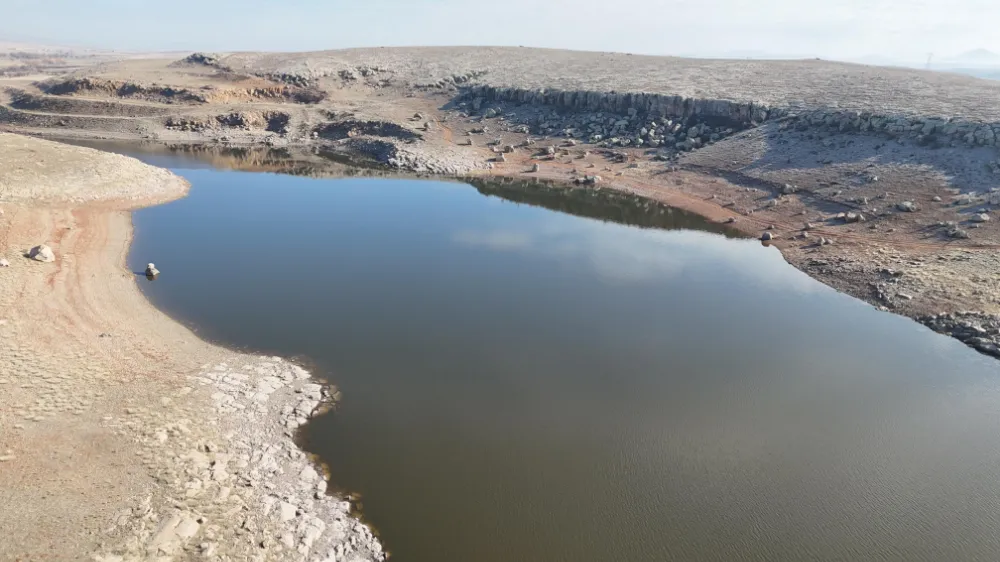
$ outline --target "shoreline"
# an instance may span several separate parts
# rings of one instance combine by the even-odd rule
[[[778,248],[786,262],[815,279],[883,311],[902,315],[945,335],[951,336],[985,355],[1000,358],[1000,299],[987,298],[1000,290],[1000,284],[990,284],[984,272],[1000,272],[1000,244],[985,240],[972,243],[944,242],[920,233],[927,227],[910,222],[886,229],[847,223],[837,217],[853,207],[841,206],[816,214],[814,194],[781,195],[781,184],[724,170],[694,166],[676,168],[666,175],[654,171],[649,161],[637,155],[630,156],[630,164],[606,162],[592,154],[581,162],[585,147],[559,149],[568,161],[547,160],[522,152],[507,154],[503,162],[488,162],[485,168],[472,168],[453,174],[413,171],[369,159],[366,154],[343,154],[344,161],[317,163],[313,157],[307,165],[330,166],[329,177],[339,177],[353,162],[361,162],[372,175],[396,175],[460,181],[488,178],[529,182],[544,181],[565,189],[607,189],[690,212],[753,239],[768,231],[775,238],[767,243]],[[129,144],[209,152],[275,149],[245,144],[220,145],[209,140],[191,140],[181,143],[133,139]],[[590,168],[609,170],[600,184],[577,184],[582,163],[588,163]],[[310,158],[309,145],[290,145],[280,149],[290,153],[289,162],[297,162],[296,157]],[[235,159],[220,164],[250,171],[282,171],[280,166],[242,165]],[[454,125],[436,125],[446,143],[453,143]],[[413,153],[433,152],[437,147],[432,140]],[[898,224],[906,213],[897,213],[886,225]],[[781,205],[770,206],[771,201],[782,201]],[[51,131],[35,131],[45,136]]]
[[[126,263],[132,237],[131,210],[182,197],[188,188],[180,178],[128,158],[42,141],[0,134],[0,144],[27,143],[27,154],[57,169],[69,153],[104,170],[113,180],[79,187],[105,190],[84,203],[44,197],[42,189],[59,190],[61,182],[43,170],[19,201],[4,192],[0,232],[11,266],[0,271],[3,311],[0,332],[9,344],[2,352],[0,415],[0,483],[7,507],[0,523],[10,533],[0,552],[14,559],[54,556],[72,560],[86,557],[105,562],[202,556],[254,560],[382,560],[385,554],[369,528],[350,514],[351,504],[327,494],[327,482],[308,455],[295,444],[295,430],[329,399],[329,390],[306,370],[281,359],[231,351],[205,341],[152,305],[143,295]],[[53,263],[39,263],[16,254],[30,239],[51,245],[57,257]],[[54,468],[53,456],[75,464],[71,474]],[[73,522],[69,524],[51,516],[55,509]],[[100,166],[129,166],[128,174]]]
[[[5,471],[0,472],[0,486],[19,509],[17,524],[0,514],[0,523],[32,541],[7,545],[15,557],[41,554],[38,548],[66,548],[70,558],[85,551],[101,562],[114,562],[152,557],[221,556],[255,560],[297,560],[319,556],[329,560],[382,560],[386,556],[375,534],[353,512],[351,502],[330,496],[323,468],[295,443],[295,430],[330,402],[330,389],[304,369],[280,358],[230,350],[202,339],[148,301],[126,264],[133,236],[131,211],[183,197],[188,190],[170,173],[136,188],[121,188],[136,176],[114,174],[102,194],[75,193],[70,200],[52,200],[33,190],[22,201],[5,196],[2,239],[8,249],[46,240],[56,252],[56,263],[40,264],[8,252],[11,268],[0,271],[5,308],[0,333],[14,342],[11,366],[25,365],[23,347],[35,358],[56,347],[66,352],[49,361],[28,362],[24,372],[0,371],[0,387],[32,386],[35,373],[83,368],[97,374],[72,381],[60,376],[45,387],[44,396],[81,394],[94,399],[55,407],[31,405],[32,393],[14,392],[0,410],[0,435]],[[113,483],[90,491],[89,501],[104,500],[99,509],[69,508],[81,519],[93,522],[80,529],[87,538],[55,542],[65,528],[45,521],[49,507],[21,484],[3,479],[19,472],[35,476],[45,467],[44,450],[31,451],[33,442],[48,442],[53,433],[66,433],[66,416],[80,416],[61,446],[75,453],[73,441],[98,441],[117,453],[111,466],[98,462],[74,474],[80,487],[100,480]],[[617,176],[614,191],[657,201],[724,224],[726,216],[741,216],[692,193],[659,190],[642,178]],[[544,179],[568,187],[562,167],[549,165],[542,173],[514,171],[510,165],[472,175],[517,180]],[[53,157],[68,149],[95,157],[104,153],[30,138]],[[788,262],[811,275],[807,252],[798,263],[788,257],[803,249],[776,243]],[[40,491],[58,497],[66,481],[54,479],[40,482]],[[758,220],[744,217],[730,226],[750,235]],[[166,172],[114,154],[115,160],[143,167],[134,173]],[[693,184],[708,177],[683,170],[676,175]],[[42,175],[42,183],[59,190],[61,182]],[[822,246],[825,259],[830,259],[831,247]],[[39,318],[58,318],[41,327]],[[73,334],[71,346],[59,339]],[[13,136],[0,134],[0,142]]]

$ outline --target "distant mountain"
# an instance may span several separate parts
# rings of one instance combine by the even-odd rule
[[[984,49],[976,49],[951,57],[940,60],[940,64],[954,65],[983,66],[1000,66],[1000,54]]]

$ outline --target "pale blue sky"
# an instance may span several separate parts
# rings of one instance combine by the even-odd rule
[[[922,60],[930,51],[940,58],[981,47],[1000,52],[1000,0],[494,0],[165,0],[0,0],[0,39],[137,50],[313,50],[362,46],[426,45],[517,45],[659,54],[714,55],[737,52],[760,52],[845,58],[874,54]]]

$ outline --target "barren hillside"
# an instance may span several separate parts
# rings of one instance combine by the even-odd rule
[[[428,84],[458,76],[478,76],[478,83],[500,86],[535,89],[583,90],[601,92],[640,92],[756,103],[777,107],[835,108],[910,115],[958,117],[989,122],[1000,120],[1000,84],[960,75],[816,60],[784,61],[698,59],[508,47],[428,47],[356,49],[303,53],[240,53],[221,57],[219,64],[241,72],[321,78],[360,68],[373,69],[379,77],[417,84]]]

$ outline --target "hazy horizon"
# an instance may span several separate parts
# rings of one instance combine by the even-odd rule
[[[39,43],[70,47],[138,51],[297,51],[380,46],[462,45],[524,46],[659,55],[799,58],[806,57],[852,60],[876,57],[899,62],[920,63],[932,52],[936,61],[979,49],[1000,52],[1000,38],[991,28],[1000,18],[1000,4],[987,0],[954,0],[946,5],[938,0],[843,0],[804,7],[794,0],[703,0],[695,4],[681,0],[621,0],[612,6],[595,0],[551,0],[543,4],[533,0],[510,0],[502,5],[471,4],[457,0],[375,0],[362,4],[340,0],[290,0],[278,7],[261,0],[173,0],[169,10],[127,0],[0,0],[0,41]]]

